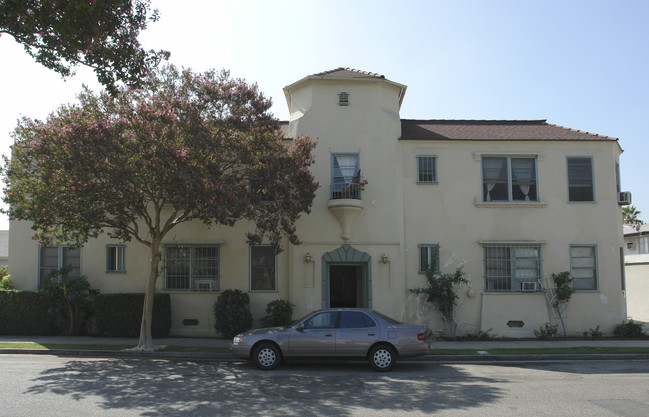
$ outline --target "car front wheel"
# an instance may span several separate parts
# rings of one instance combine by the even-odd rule
[[[252,357],[253,361],[258,368],[264,370],[272,370],[278,367],[281,361],[281,354],[278,347],[271,343],[262,343],[254,349]]]
[[[383,345],[379,345],[371,349],[369,356],[369,363],[372,368],[377,371],[387,371],[391,369],[394,365],[396,361],[396,356],[394,351],[391,347]]]

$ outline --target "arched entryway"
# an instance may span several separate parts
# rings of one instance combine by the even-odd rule
[[[369,254],[360,251],[346,244],[333,251],[325,253],[322,258],[323,269],[322,274],[323,287],[322,291],[323,297],[322,304],[323,308],[334,307],[361,307],[372,308],[371,289],[371,258]]]

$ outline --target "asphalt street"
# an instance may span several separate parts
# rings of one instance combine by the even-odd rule
[[[649,361],[556,361],[480,364],[448,364],[429,362],[402,362],[390,373],[372,372],[365,363],[330,364],[298,363],[288,364],[275,371],[263,372],[244,362],[220,362],[152,359],[96,358],[74,358],[49,355],[6,355],[0,355],[0,416],[120,416],[379,416],[514,416],[529,415],[625,417],[646,416],[649,409]]]

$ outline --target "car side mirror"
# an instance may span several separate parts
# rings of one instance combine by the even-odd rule
[[[299,332],[303,332],[305,328],[304,324],[302,323],[301,323],[294,329]]]

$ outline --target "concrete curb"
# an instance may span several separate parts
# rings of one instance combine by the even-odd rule
[[[18,354],[47,355],[73,357],[110,358],[147,359],[194,360],[229,362],[241,362],[245,360],[235,357],[229,353],[187,352],[176,352],[115,350],[53,349],[21,349],[1,348],[0,354]],[[451,355],[425,355],[420,357],[400,359],[400,362],[429,362],[450,363],[473,362],[519,362],[542,361],[584,361],[607,360],[649,360],[649,354],[606,354],[594,353],[592,354],[519,354]]]

